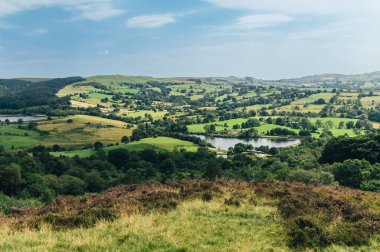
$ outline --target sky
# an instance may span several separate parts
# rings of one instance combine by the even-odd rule
[[[0,0],[0,78],[29,77],[52,77],[85,76],[109,74],[140,75],[163,77],[186,76],[249,76],[266,79],[279,79],[326,73],[356,74],[380,70],[380,0],[159,0]]]

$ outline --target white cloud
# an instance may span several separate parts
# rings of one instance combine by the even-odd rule
[[[284,23],[290,22],[292,19],[290,16],[281,14],[260,14],[256,15],[250,15],[244,16],[238,19],[238,21],[233,25],[235,28],[246,29],[250,29],[264,27],[273,26]]]
[[[110,55],[110,51],[108,50],[102,50],[104,51],[100,51],[98,54],[102,56],[105,56]]]
[[[85,18],[96,21],[106,19],[115,16],[121,15],[124,11],[119,9],[114,8],[111,4],[105,2],[103,3],[94,3],[86,4],[79,6],[73,8],[75,8],[82,12],[82,16]]]
[[[122,14],[124,11],[115,7],[112,0],[99,0],[95,1],[91,0],[0,0],[0,17],[10,15],[18,12],[36,9],[45,7],[60,6],[64,8],[75,12],[79,12],[81,17],[96,21],[101,20]]]
[[[36,29],[32,30],[26,33],[26,35],[32,36],[36,36],[43,35],[48,33],[48,30],[46,29]]]
[[[354,0],[203,0],[205,1],[214,4],[223,8],[253,11],[267,11],[279,13],[296,14],[301,14],[305,13],[312,14],[338,14],[350,16],[354,13],[360,14],[367,13],[379,13],[380,9],[380,1],[376,0],[366,0],[362,1]]]
[[[176,22],[174,15],[170,14],[164,14],[160,15],[149,15],[137,16],[129,19],[126,24],[128,28],[154,28],[161,27],[168,24]]]

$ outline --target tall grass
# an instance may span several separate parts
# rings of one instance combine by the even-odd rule
[[[333,210],[334,216],[340,216],[338,206],[326,206],[336,199],[344,198],[354,202],[358,192],[354,190],[321,186],[307,187],[301,184],[271,183],[255,184],[221,181],[213,183],[204,181],[190,181],[169,185],[134,186],[118,187],[101,195],[80,199],[62,199],[57,203],[42,209],[49,209],[57,215],[65,217],[100,208],[120,209],[121,215],[112,221],[94,221],[93,225],[85,225],[90,228],[59,228],[41,223],[37,229],[22,229],[18,231],[4,222],[0,231],[0,251],[294,251],[294,247],[290,249],[289,243],[292,239],[288,217],[283,217],[287,209],[305,201],[304,205],[290,212],[301,217],[324,218]],[[380,237],[375,233],[365,245],[354,247],[343,246],[343,242],[330,243],[324,246],[318,244],[314,247],[297,247],[301,251],[380,251]],[[371,199],[375,201],[369,208],[368,215],[378,211],[378,195],[373,193],[361,193],[360,204],[367,205]],[[334,217],[330,225],[338,225],[343,219]],[[178,202],[168,209],[164,206],[171,200]],[[310,207],[317,206],[313,202],[327,203],[311,211]],[[30,215],[32,221],[41,214],[37,213]],[[21,222],[29,222],[22,217]],[[70,210],[70,206],[78,210]],[[108,204],[102,204],[108,200]]]

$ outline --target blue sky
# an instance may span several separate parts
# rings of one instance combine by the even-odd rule
[[[339,73],[348,74],[369,72],[380,70],[380,1],[375,0],[176,0],[0,0],[0,78],[23,77],[58,77],[78,75],[85,76],[101,74],[114,74],[164,76],[249,76],[268,79],[276,79],[324,73]]]

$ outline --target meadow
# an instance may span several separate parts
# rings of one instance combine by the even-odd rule
[[[237,124],[241,125],[242,123],[247,121],[249,119],[242,118],[237,119],[233,119],[203,124],[196,124],[187,126],[188,130],[192,133],[205,133],[205,125],[215,125],[216,131],[221,132],[225,130],[232,131],[241,131],[241,129],[233,129],[233,126]],[[350,121],[356,122],[356,119],[340,118],[334,118],[330,117],[324,118],[317,117],[315,118],[308,118],[315,126],[317,121],[319,121],[325,126],[327,122],[331,122],[332,127],[328,129],[334,134],[332,135],[337,136],[344,135],[346,134],[350,136],[354,136],[356,135],[353,129],[343,128],[339,129],[339,123],[342,122],[345,124]],[[297,129],[293,129],[289,127],[266,123],[262,121],[260,127],[254,127],[259,133],[264,134],[271,129],[280,128],[291,130],[297,133],[301,130]],[[323,133],[324,127],[318,127],[319,133]],[[312,133],[314,137],[319,137],[320,134],[316,133]],[[261,117],[264,119],[265,121],[265,117]],[[271,118],[276,118],[275,116]],[[259,117],[255,119],[259,119]]]
[[[174,151],[178,151],[184,149],[191,152],[195,152],[199,147],[190,142],[167,137],[159,137],[155,138],[144,138],[144,139],[126,144],[123,144],[105,147],[101,149],[106,152],[117,149],[126,149],[130,151],[139,151],[147,149],[170,152]],[[52,155],[57,156],[66,156],[71,157],[75,156],[84,157],[88,157],[97,153],[96,149],[90,148],[92,149],[69,151],[55,152],[51,152]]]

